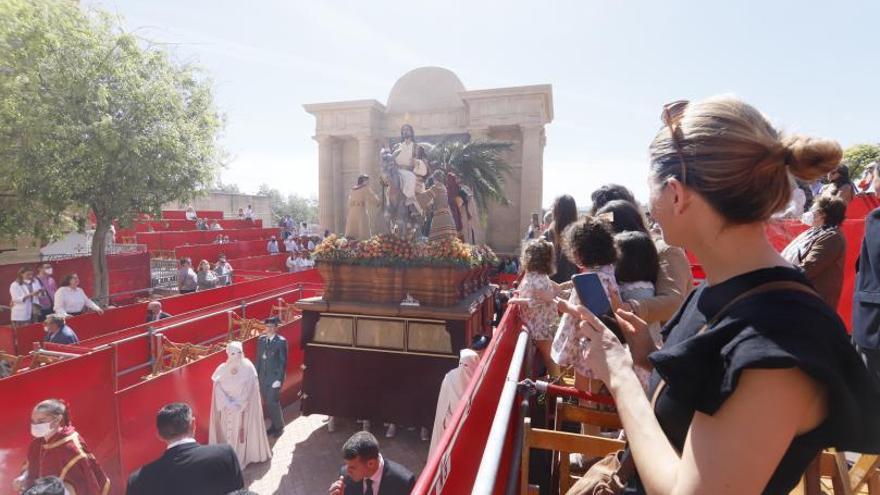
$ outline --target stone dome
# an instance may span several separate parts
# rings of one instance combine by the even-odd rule
[[[464,86],[455,73],[447,69],[438,67],[422,67],[410,71],[397,80],[390,92],[386,107],[388,113],[397,113],[418,112],[463,107],[464,103],[458,94],[466,90]]]

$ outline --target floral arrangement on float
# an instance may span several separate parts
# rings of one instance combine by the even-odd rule
[[[409,294],[423,305],[434,306],[451,306],[488,285],[488,275],[498,263],[498,258],[489,246],[473,246],[456,239],[410,241],[390,234],[383,234],[359,241],[331,234],[315,248],[314,255],[318,269],[325,281],[324,298],[329,301],[355,301],[389,303],[399,303]]]

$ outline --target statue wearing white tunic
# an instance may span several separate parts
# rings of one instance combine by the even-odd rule
[[[209,431],[209,444],[226,443],[233,447],[243,470],[249,463],[264,462],[272,457],[263,416],[257,372],[251,361],[243,356],[242,343],[235,341],[229,343],[226,350],[228,358],[226,362],[219,365],[212,376],[213,384],[213,392]]]
[[[406,124],[401,127],[401,142],[396,145],[392,153],[400,175],[400,187],[403,194],[407,199],[407,204],[411,205],[421,211],[421,207],[416,199],[416,193],[424,192],[424,181],[428,174],[428,168],[424,149],[414,141],[414,131],[412,125]]]

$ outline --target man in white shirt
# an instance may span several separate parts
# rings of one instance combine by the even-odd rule
[[[389,459],[385,459],[380,453],[377,438],[368,432],[362,431],[356,433],[349,438],[343,446],[342,452],[345,464],[340,471],[341,477],[330,486],[329,495],[407,495],[411,492],[415,484],[415,477],[408,469]]]
[[[268,242],[267,245],[267,252],[270,254],[277,254],[279,253],[279,249],[277,241],[275,236],[272,236]]]

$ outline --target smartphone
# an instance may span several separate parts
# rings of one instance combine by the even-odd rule
[[[590,310],[595,315],[599,316],[607,314],[611,311],[611,303],[597,274],[593,273],[585,273],[572,276],[573,285],[582,304]]]

